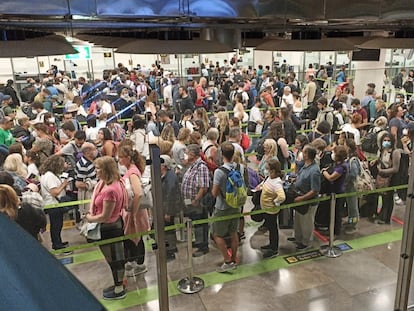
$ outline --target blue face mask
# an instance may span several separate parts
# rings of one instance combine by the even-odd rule
[[[392,145],[390,141],[383,141],[382,143],[382,147],[385,148],[391,148],[392,146]]]

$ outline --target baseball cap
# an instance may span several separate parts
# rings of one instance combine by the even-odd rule
[[[165,164],[167,167],[167,168],[171,169],[174,165],[172,164],[174,164],[170,156],[166,155],[160,155],[161,164]]]

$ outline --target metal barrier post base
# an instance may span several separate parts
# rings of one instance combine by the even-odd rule
[[[320,247],[320,251],[323,256],[330,258],[335,258],[339,257],[343,254],[341,250],[338,247],[334,246],[324,245]]]
[[[187,294],[192,294],[197,293],[203,289],[204,287],[204,281],[200,278],[196,277],[192,277],[192,278],[187,277],[180,280],[177,285],[178,290],[182,293]]]
[[[193,268],[192,245],[192,222],[191,218],[186,220],[187,236],[187,247],[188,269],[188,276],[180,280],[177,285],[177,289],[182,293],[187,294],[192,294],[197,293],[204,288],[204,282],[201,278],[193,276]]]

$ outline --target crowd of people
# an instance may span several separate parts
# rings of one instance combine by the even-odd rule
[[[294,72],[288,70],[281,76],[263,68],[238,69],[225,63],[209,64],[198,81],[190,76],[185,82],[154,64],[149,72],[130,71],[121,64],[101,80],[88,82],[83,77],[74,82],[56,69],[42,81],[30,79],[18,98],[0,93],[1,114],[0,125],[0,185],[0,201],[8,199],[0,208],[12,220],[24,214],[18,199],[35,212],[26,214],[19,223],[37,239],[46,228],[45,212],[49,217],[51,244],[53,250],[65,249],[70,244],[61,238],[64,214],[72,212],[79,229],[92,223],[99,224],[100,240],[150,230],[152,223],[149,157],[149,144],[158,144],[161,153],[162,211],[166,225],[174,224],[179,212],[194,220],[217,216],[237,215],[243,210],[247,194],[252,195],[255,208],[265,210],[258,230],[269,231],[269,244],[261,246],[264,259],[278,256],[280,206],[290,202],[303,202],[333,193],[356,192],[361,181],[383,188],[407,183],[409,160],[414,140],[413,105],[406,96],[398,93],[393,103],[385,103],[370,82],[362,99],[355,98],[350,84],[346,84],[345,65],[339,70],[335,94],[330,98],[324,79],[333,76],[332,64],[307,69],[304,81],[299,82]],[[394,204],[404,204],[407,190],[382,192],[382,209],[377,210],[378,194],[367,195],[362,201],[356,196],[336,199],[334,235],[353,234],[358,228],[359,217],[366,216],[378,224],[390,224]],[[223,257],[223,263],[216,271],[224,272],[236,269],[238,246],[244,239],[244,217],[195,226],[194,258],[208,254],[212,238]],[[104,299],[118,299],[126,296],[123,276],[132,277],[146,272],[143,237],[133,239],[100,246],[113,273],[114,285],[103,290]],[[327,231],[329,227],[330,208],[322,202],[302,205],[293,212],[294,235],[288,238],[300,252],[312,247],[313,230]],[[175,231],[166,233],[168,260],[175,260],[177,251]],[[91,204],[52,208],[55,203],[91,199]],[[14,81],[8,81],[9,93]],[[11,191],[16,194],[11,198],[6,194]]]

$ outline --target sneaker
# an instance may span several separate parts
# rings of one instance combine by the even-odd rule
[[[351,234],[355,233],[357,230],[357,228],[353,226],[347,226],[349,227],[345,228],[344,233],[348,235]]]
[[[299,251],[303,251],[311,248],[311,245],[307,245],[300,243],[298,245],[297,243],[296,249]]]
[[[395,197],[395,204],[400,205],[404,204],[403,200],[401,198],[397,197],[396,199]]]
[[[230,262],[228,263],[224,262],[221,266],[216,269],[217,272],[222,273],[230,271],[236,269],[237,267],[235,263],[236,262]]]
[[[148,271],[147,267],[144,264],[140,265],[135,262],[127,262],[125,265],[125,275],[128,277],[133,277],[144,273]]]
[[[115,287],[111,290],[110,291],[108,287],[108,291],[104,291],[103,294],[103,299],[108,300],[115,300],[122,299],[126,297],[126,292],[125,287],[121,292],[117,293],[115,291]]]
[[[205,249],[199,249],[195,251],[192,255],[194,257],[200,257],[208,253],[209,251],[209,249],[207,248]]]
[[[263,258],[266,259],[274,258],[278,256],[279,254],[280,253],[276,250],[269,250],[263,253]]]
[[[51,247],[54,249],[52,250],[57,250],[64,249],[68,246],[66,245],[62,245],[64,244],[57,246],[55,247]],[[67,250],[69,251],[65,251],[59,254],[68,255],[69,255],[73,253],[73,250]]]
[[[113,286],[110,286],[106,288],[103,289],[103,294],[113,292],[115,288],[115,285],[111,285]]]
[[[260,249],[263,250],[270,250],[271,248],[270,244],[266,244],[268,245],[261,246]]]

